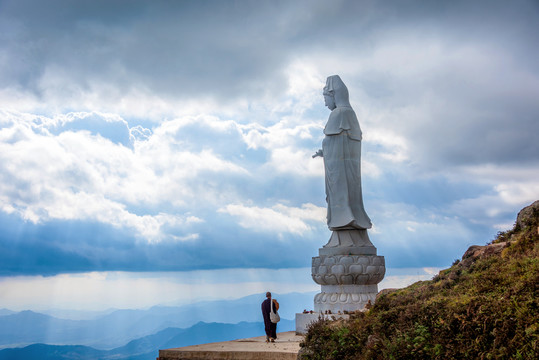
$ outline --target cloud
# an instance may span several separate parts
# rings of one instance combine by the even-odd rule
[[[478,238],[489,233],[482,230],[475,229],[467,224],[468,219],[464,219],[452,212],[446,212],[437,207],[429,207],[403,203],[385,203],[381,202],[370,208],[369,214],[376,226],[376,232],[371,233],[371,240],[378,249],[378,254],[385,256],[387,264],[393,267],[436,267],[440,264],[450,265],[455,258],[460,258],[468,246],[475,244]],[[484,238],[483,243],[490,239]]]
[[[40,310],[59,309],[96,310],[148,308],[157,304],[162,305],[176,306],[180,304],[221,299],[235,299],[250,295],[263,293],[269,289],[272,293],[283,294],[294,292],[320,292],[320,286],[313,282],[310,273],[310,267],[291,269],[273,269],[245,268],[175,272],[155,272],[151,273],[129,272],[89,272],[77,274],[61,274],[47,277],[37,276],[24,276],[0,278],[0,300],[5,307],[14,310]],[[399,269],[389,268],[384,279],[379,285],[379,289],[404,287],[416,281],[431,279],[441,269],[435,268],[411,268]]]
[[[330,236],[325,224],[323,160],[310,158],[324,140],[322,130],[329,115],[320,93],[327,75],[339,74],[346,83],[364,134],[362,146],[363,195],[366,209],[376,227],[372,237],[382,254],[399,267],[442,266],[457,257],[468,244],[486,242],[502,225],[512,223],[518,209],[538,198],[538,123],[539,69],[537,62],[537,3],[519,0],[518,6],[503,1],[442,3],[353,1],[243,2],[107,2],[75,3],[58,0],[47,4],[31,1],[4,2],[0,4],[0,216],[7,231],[1,237],[3,273],[26,273],[105,270],[147,271],[247,267],[309,266],[309,259]]]
[[[46,100],[61,108],[89,97],[88,105],[95,106],[99,101],[118,110],[117,106],[137,94],[155,94],[158,99],[168,98],[171,94],[177,97],[194,95],[203,96],[211,88],[213,96],[229,97],[249,93],[265,94],[269,90],[266,80],[270,76],[283,78],[278,68],[286,62],[280,39],[286,35],[286,31],[265,31],[270,25],[276,30],[273,20],[280,12],[278,8],[267,4],[231,4],[211,2],[212,12],[203,7],[185,3],[156,3],[151,6],[141,1],[122,3],[113,7],[100,1],[91,4],[68,4],[59,1],[56,7],[64,10],[60,13],[36,3],[4,4],[2,14],[3,31],[2,44],[7,58],[17,58],[22,61],[9,64],[10,72],[5,74],[3,88],[21,89],[35,96],[37,101]],[[289,27],[288,18],[280,26]],[[267,47],[268,43],[273,45],[272,51]],[[264,42],[256,40],[264,37]],[[119,99],[120,104],[113,105]]]
[[[302,235],[314,229],[308,225],[307,221],[315,221],[319,222],[324,218],[325,212],[325,208],[318,207],[312,204],[303,204],[301,208],[288,207],[282,204],[277,204],[271,208],[262,208],[254,206],[249,207],[241,204],[230,204],[218,210],[221,212],[226,213],[239,218],[239,225],[256,231],[275,232],[281,233],[288,232],[295,234]]]
[[[318,287],[311,279],[309,268],[287,269],[250,269],[208,270],[164,273],[93,272],[74,274],[62,274],[48,277],[34,276],[27,276],[0,278],[0,300],[4,306],[13,310],[22,310],[75,309],[74,304],[77,310],[108,310],[112,308],[147,308],[157,304],[164,305],[223,299],[235,299],[253,294],[262,293],[270,289],[277,294],[313,291]]]
[[[138,214],[129,208],[168,201],[181,204],[192,200],[187,183],[203,172],[236,173],[247,174],[243,168],[220,159],[210,150],[203,150],[198,153],[171,149],[175,138],[166,138],[171,134],[158,128],[154,137],[150,135],[142,142],[130,137],[130,130],[123,119],[114,120],[121,125],[121,137],[129,143],[112,141],[103,135],[115,138],[108,126],[111,121],[102,120],[91,114],[72,114],[52,119],[5,112],[2,117],[3,123],[10,124],[0,130],[1,166],[0,177],[5,185],[1,189],[2,209],[8,213],[17,213],[24,219],[37,223],[54,219],[95,221],[133,229],[143,238],[156,242],[163,238],[162,228],[177,228],[186,224],[188,219],[197,219],[197,216],[156,213]],[[92,132],[87,129],[85,121],[89,121]],[[161,177],[157,174],[166,172],[170,176]],[[171,194],[178,195],[177,199],[170,198]],[[80,124],[74,128],[73,123]],[[134,146],[133,150],[126,146]]]
[[[272,166],[263,152],[249,150],[242,137],[243,125],[231,120],[224,121],[214,116],[183,117],[165,121],[149,129],[139,125],[132,127],[120,116],[97,113],[69,113],[54,117],[6,111],[1,113],[0,146],[1,151],[0,180],[0,207],[4,222],[15,232],[6,231],[0,240],[4,255],[2,273],[49,274],[65,271],[117,270],[136,271],[249,266],[297,266],[300,252],[277,258],[268,256],[260,262],[260,251],[271,246],[274,236],[279,235],[283,250],[292,241],[294,247],[312,247],[317,236],[301,239],[305,234],[323,226],[324,208],[306,202],[317,185],[312,177],[292,177],[292,173],[268,171]],[[233,222],[229,216],[222,218],[217,210],[248,199],[269,204],[274,228],[265,227],[265,236],[258,236],[258,230],[237,231],[247,221]],[[261,243],[247,251],[243,250],[254,235]],[[261,189],[269,183],[279,184],[271,191]],[[25,262],[13,261],[23,255]],[[291,189],[296,189],[294,197],[289,195]],[[289,146],[296,146],[291,136]],[[223,231],[230,236],[230,240],[223,236]]]
[[[68,114],[57,116],[50,122],[54,123],[47,127],[47,130],[56,135],[62,132],[71,131],[75,132],[80,131],[87,131],[95,136],[99,135],[115,143],[120,144],[126,147],[132,147],[135,138],[131,134],[128,123],[119,116],[114,114],[106,115],[95,113],[68,113]],[[142,129],[140,127],[136,129],[143,133],[147,133],[149,129]]]

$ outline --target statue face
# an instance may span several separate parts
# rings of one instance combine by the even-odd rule
[[[335,109],[336,107],[334,96],[324,94],[325,106],[326,106],[331,110]]]

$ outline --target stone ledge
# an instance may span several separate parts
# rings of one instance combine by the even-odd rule
[[[299,349],[299,343],[303,340],[303,336],[296,335],[294,331],[277,333],[277,340],[273,343],[265,343],[265,336],[215,343],[211,343],[163,350],[159,350],[159,356],[156,360],[252,360],[296,360]]]
[[[372,246],[351,246],[347,247],[335,247],[319,248],[319,256],[325,255],[329,256],[336,255],[360,255],[375,256],[377,255],[377,251],[376,247]]]
[[[317,321],[321,318],[333,320],[331,319],[344,319],[348,320],[351,316],[347,314],[322,314],[318,312],[314,312],[312,313],[296,313],[295,322],[296,320],[296,335],[303,335],[307,333],[307,330],[310,324]]]

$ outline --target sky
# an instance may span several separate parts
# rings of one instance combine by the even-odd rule
[[[329,111],[324,105],[322,90],[327,77],[338,73],[350,90],[350,100],[362,128],[362,184],[365,209],[374,223],[369,236],[388,266],[385,287],[397,286],[433,276],[437,269],[449,267],[470,245],[488,243],[500,231],[511,229],[519,210],[539,198],[539,3],[532,1],[142,1],[0,0],[0,308],[85,308],[136,307],[213,298],[229,298],[264,292],[314,291],[319,288],[310,278],[310,260],[328,240],[322,159],[310,157],[320,148]]]

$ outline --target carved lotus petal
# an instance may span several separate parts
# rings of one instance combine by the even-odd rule
[[[368,259],[372,257],[363,256],[359,256],[356,262],[358,264],[365,265],[369,265],[370,261]]]
[[[379,271],[379,267],[377,266],[373,266],[371,265],[366,267],[366,273],[370,275],[377,274]]]
[[[323,259],[323,263],[326,265],[333,265],[337,262],[336,261],[334,257],[326,257]]]
[[[336,274],[343,274],[345,271],[345,267],[342,265],[333,265],[331,268],[331,273]]]
[[[354,260],[352,256],[344,256],[339,259],[339,264],[345,265],[350,265],[354,263]]]
[[[355,284],[362,285],[367,283],[369,279],[369,276],[366,274],[361,274],[357,276]]]
[[[331,274],[329,275],[325,275],[324,278],[325,284],[332,285],[337,285],[338,283],[336,276]]]

